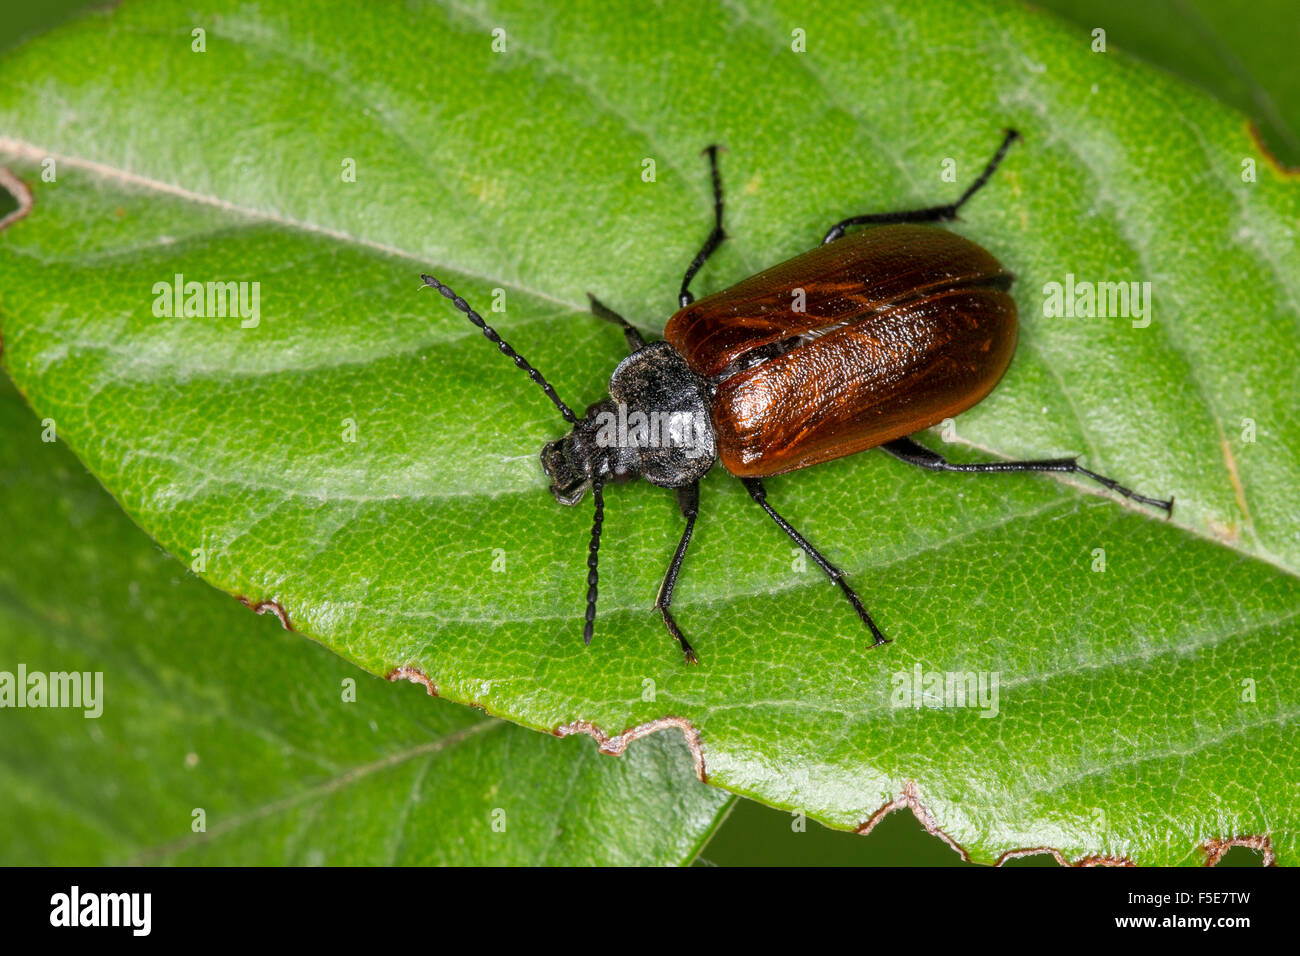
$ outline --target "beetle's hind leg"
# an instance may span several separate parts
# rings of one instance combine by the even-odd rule
[[[823,245],[842,237],[847,227],[859,225],[903,223],[929,223],[955,220],[961,206],[988,182],[1012,144],[1020,135],[1014,130],[1007,130],[1003,141],[995,154],[978,177],[954,203],[911,210],[862,215],[848,218],[837,223],[825,234]]]
[[[686,487],[677,490],[679,508],[687,522],[662,583],[654,607],[661,612],[664,623],[671,635],[679,642],[688,663],[699,663],[695,653],[674,619],[669,609],[678,575],[691,538],[698,513],[699,491],[699,480]]]
[[[703,152],[709,157],[714,199],[714,225],[704,244],[686,269],[679,293],[679,305],[683,308],[689,305],[695,300],[688,287],[696,274],[712,254],[727,237],[723,225],[723,195],[717,160],[718,145],[714,144],[707,147]]]
[[[646,343],[642,334],[626,319],[602,303],[593,294],[587,292],[592,313],[596,316],[621,326],[624,332],[630,353],[645,347]]]
[[[760,480],[755,478],[741,478],[751,497],[798,546],[805,551],[843,592],[862,621],[872,633],[874,639],[873,646],[877,646],[888,642],[873,620],[855,591],[847,582],[842,571],[832,564],[767,502],[765,489]]]
[[[903,461],[934,471],[981,473],[1053,472],[1080,474],[1133,501],[1163,509],[1168,517],[1172,513],[1174,500],[1154,498],[1137,493],[1110,478],[1091,471],[1079,465],[1075,458],[967,463],[953,463],[910,438],[905,437],[883,444],[881,448]]]

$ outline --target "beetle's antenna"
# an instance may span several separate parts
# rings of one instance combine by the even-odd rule
[[[598,554],[603,522],[603,484],[598,480],[593,480],[592,487],[594,506],[594,513],[588,560],[588,589],[584,636],[584,643],[589,645],[593,637],[598,587]]]
[[[560,399],[552,386],[524,357],[519,354],[490,326],[470,307],[468,303],[451,289],[433,276],[422,274],[421,278],[425,284],[435,289],[451,302],[459,310],[467,316],[471,323],[479,328],[487,339],[497,345],[499,351],[512,360],[516,366],[527,373],[532,380],[541,387],[547,396],[556,406],[567,422],[575,425],[578,419],[571,409]]]

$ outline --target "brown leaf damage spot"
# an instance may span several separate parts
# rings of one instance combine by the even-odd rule
[[[395,668],[385,675],[385,679],[389,681],[407,680],[411,682],[424,685],[430,697],[438,697],[439,693],[435,684],[424,672],[417,667],[409,665],[404,665]]]
[[[558,728],[553,732],[556,736],[565,737],[575,734],[586,734],[596,740],[600,752],[613,755],[622,755],[631,742],[656,732],[672,728],[680,729],[683,734],[692,757],[697,777],[707,784],[707,773],[699,731],[686,718],[666,716],[634,727],[612,737],[591,722],[579,720]]]
[[[12,195],[17,203],[17,207],[0,219],[0,232],[29,214],[34,204],[33,196],[29,187],[15,173],[0,165],[0,187]]]
[[[1227,839],[1213,839],[1201,846],[1206,855],[1205,866],[1210,867],[1217,865],[1231,848],[1238,846],[1245,847],[1259,851],[1262,855],[1262,865],[1268,867],[1276,866],[1276,858],[1268,835],[1234,837]]]
[[[1251,119],[1248,123],[1248,130],[1250,138],[1257,149],[1277,175],[1284,179],[1292,180],[1300,178],[1300,168],[1292,167],[1284,165],[1263,140],[1259,126]]]
[[[272,613],[277,617],[284,628],[289,631],[295,631],[288,614],[284,607],[274,600],[268,600],[254,601],[242,595],[237,595],[237,600],[259,615],[268,613]]]
[[[1030,848],[1019,848],[1004,852],[995,862],[994,866],[1001,866],[1010,860],[1035,855],[1049,855],[1062,867],[1118,867],[1133,868],[1138,865],[1127,857],[1119,857],[1104,855],[1091,855],[1083,857],[1076,861],[1071,861],[1060,851],[1053,847],[1042,846]]]
[[[1122,867],[1133,868],[1137,865],[1128,858],[1098,855],[1091,855],[1067,865],[1079,867]],[[1052,851],[1059,859],[1064,858],[1056,851]]]
[[[885,804],[854,831],[861,835],[868,835],[884,817],[897,810],[909,809],[928,833],[942,840],[967,862],[972,862],[969,852],[941,829],[932,813],[921,801],[915,781],[908,781],[899,796]],[[1000,866],[1013,859],[1042,854],[1051,855],[1061,866],[1084,867],[1135,867],[1139,865],[1129,858],[1104,855],[1090,855],[1071,861],[1061,850],[1048,846],[1010,849],[1001,854],[993,865]],[[1232,846],[1243,846],[1258,850],[1263,854],[1263,866],[1276,866],[1275,857],[1268,836],[1246,836],[1227,839],[1213,839],[1201,846],[1207,857],[1205,866],[1216,866]]]
[[[914,781],[908,781],[899,796],[885,804],[879,809],[865,822],[856,828],[855,832],[864,836],[870,833],[884,817],[893,812],[904,808],[909,809],[928,833],[941,839],[947,844],[967,862],[972,862],[969,853],[940,828],[932,813],[920,801],[917,787]]]

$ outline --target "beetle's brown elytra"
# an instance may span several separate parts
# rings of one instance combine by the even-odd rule
[[[1008,291],[1012,277],[981,247],[947,230],[897,223],[845,236],[681,309],[668,323],[664,336],[686,359],[692,370],[716,383],[711,411],[722,465],[737,477],[767,477],[852,454],[926,429],[973,406],[993,389],[1009,364],[1016,344],[1016,307]],[[765,358],[755,365],[747,360],[756,352]]]
[[[588,554],[588,592],[583,641],[590,643],[594,629],[605,484],[640,478],[675,491],[686,523],[655,602],[666,626],[692,664],[697,656],[670,611],[673,592],[699,513],[699,481],[716,462],[743,481],[753,501],[836,583],[873,636],[873,647],[888,642],[845,576],[769,504],[761,479],[877,447],[906,462],[931,470],[985,473],[1042,471],[1081,474],[1130,499],[1172,513],[1173,501],[1143,496],[1066,458],[953,464],[909,437],[975,405],[993,390],[1011,362],[1017,339],[1017,310],[1009,291],[1013,278],[988,251],[934,224],[955,219],[960,208],[989,180],[1019,134],[1009,129],[996,153],[975,180],[953,204],[855,216],[832,225],[820,246],[697,302],[689,289],[693,277],[726,237],[716,146],[707,147],[714,193],[714,222],[709,236],[684,273],[677,312],[666,325],[665,341],[650,343],[625,319],[590,295],[593,314],[622,326],[630,352],[611,376],[610,396],[577,417],[540,373],[512,348],[455,292],[429,274],[422,280],[441,293],[541,387],[573,429],[542,449],[541,461],[557,501],[573,506],[590,489],[596,506]],[[846,229],[861,224],[879,227],[847,236]]]

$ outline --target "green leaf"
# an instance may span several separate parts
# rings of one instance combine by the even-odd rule
[[[1292,492],[1300,478],[1300,421],[1294,416],[1298,191],[1259,155],[1242,117],[1122,55],[1093,56],[1077,31],[1010,6],[973,4],[786,6],[743,1],[699,12],[634,4],[415,4],[406,12],[325,2],[304,13],[217,3],[184,15],[166,3],[133,3],[62,29],[1,60],[0,150],[35,193],[31,212],[0,235],[0,316],[5,368],[133,517],[174,554],[205,548],[208,581],[253,602],[277,601],[295,627],[377,674],[417,666],[449,697],[538,729],[591,732],[614,750],[653,727],[697,738],[709,782],[846,828],[867,825],[883,807],[909,805],[979,861],[1031,846],[1154,863],[1197,863],[1223,839],[1268,840],[1278,859],[1295,861],[1300,543]],[[687,667],[650,606],[681,527],[671,495],[642,483],[611,490],[601,560],[601,610],[593,645],[581,641],[589,510],[555,507],[535,457],[563,424],[537,389],[416,276],[430,269],[465,295],[578,407],[599,397],[624,345],[617,329],[584,315],[587,289],[649,329],[663,327],[683,268],[709,226],[705,143],[723,143],[729,240],[696,280],[696,291],[716,289],[811,246],[830,222],[857,212],[923,205],[957,195],[990,155],[1006,125],[1025,137],[956,225],[1017,274],[1021,348],[1001,387],[957,422],[953,457],[1084,455],[1088,466],[1179,504],[1171,523],[1079,484],[1028,476],[934,475],[870,453],[769,481],[772,503],[846,571],[894,642],[874,651],[845,601],[718,468],[703,485],[701,523],[673,605],[704,663]],[[1067,279],[1152,282],[1152,320],[1045,317],[1043,287]],[[153,288],[180,273],[188,280],[260,282],[260,320],[155,317]],[[999,675],[998,707],[895,707],[897,686],[920,674]],[[40,180],[43,159],[55,158],[57,181]]]
[[[0,864],[9,865],[148,863],[222,864],[676,864],[692,858],[714,827],[729,798],[693,779],[690,755],[680,738],[658,735],[620,760],[605,758],[578,741],[557,741],[445,701],[428,701],[425,688],[387,684],[259,618],[187,574],[137,530],[64,448],[41,440],[43,429],[6,383],[0,382],[0,481],[4,502],[5,546],[0,552],[0,673],[99,673],[91,718],[85,708],[0,710]],[[195,809],[202,809],[205,830],[194,833]]]
[[[1253,118],[1267,147],[1289,166],[1300,164],[1300,72],[1293,67],[1294,52],[1300,39],[1300,19],[1291,0],[1254,0],[1249,4],[1226,4],[1212,0],[1146,0],[1139,4],[1125,0],[1031,0],[1036,4],[1072,20],[1090,33],[1099,28],[1106,30],[1106,51],[1117,49],[1142,57],[1196,83],[1226,103]]]

